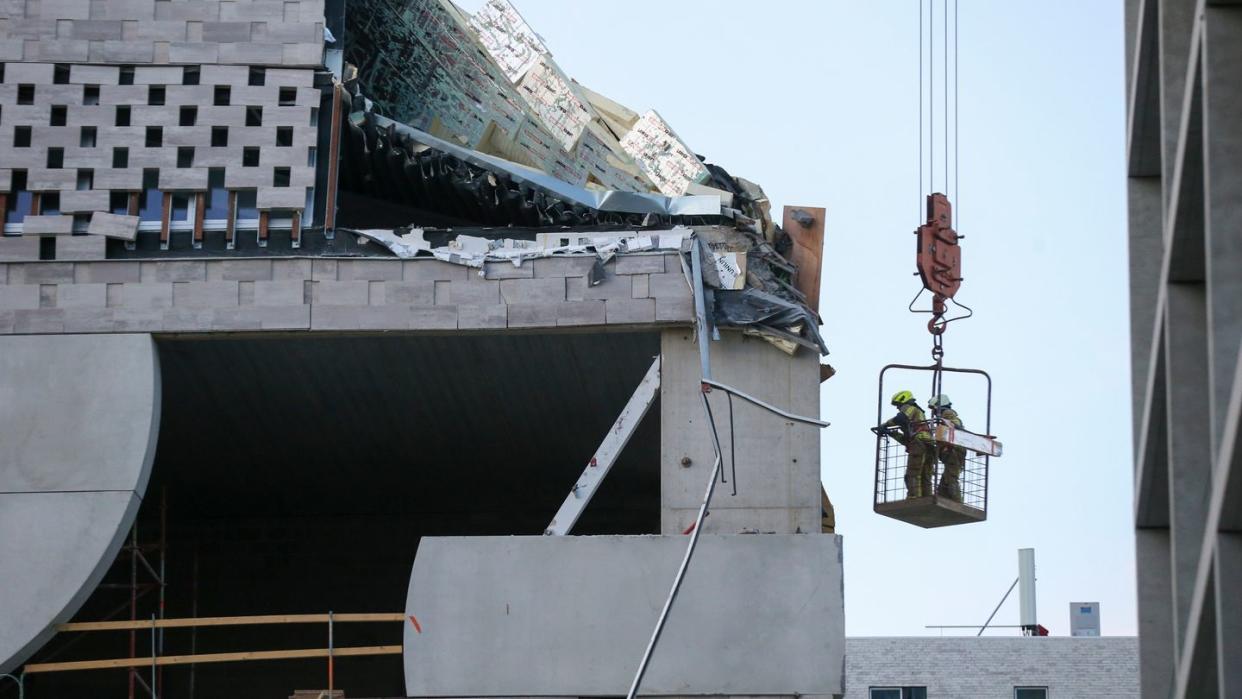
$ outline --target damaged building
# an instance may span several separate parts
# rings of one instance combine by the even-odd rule
[[[170,0],[0,2],[0,467],[0,674],[0,696],[290,696],[303,689],[349,697],[838,696],[845,692],[841,543],[820,481],[819,398],[828,345],[818,307],[824,209],[771,206],[762,188],[695,152],[655,110],[634,111],[575,81],[509,1],[491,0],[473,15],[444,0]]]

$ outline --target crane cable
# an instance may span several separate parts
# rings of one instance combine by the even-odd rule
[[[954,202],[955,220],[959,222],[960,198],[958,157],[959,153],[959,129],[958,48],[959,40],[958,0],[941,0],[941,56],[937,56],[935,45],[936,29],[935,25],[937,0],[919,0],[918,29],[919,44],[918,57],[918,191],[919,198],[918,218],[920,222],[926,217],[921,202],[924,195],[936,189],[936,152],[938,144],[943,150],[942,168],[944,193]],[[935,70],[936,57],[942,58],[942,86],[940,95],[936,94]],[[935,115],[938,110],[942,114],[941,144],[936,143]],[[927,173],[924,179],[924,164]]]
[[[942,117],[943,179],[943,193],[953,203],[954,228],[960,230],[959,108],[958,51],[959,37],[958,0],[941,0],[942,45],[942,85],[940,99]],[[924,212],[923,199],[936,190],[936,138],[935,119],[938,103],[935,85],[936,55],[936,0],[919,0],[919,22],[918,81],[919,85],[918,130],[919,221],[930,215],[930,211]],[[943,334],[933,332],[932,356],[934,364],[932,395],[938,395],[942,392]],[[949,298],[950,302],[966,310],[968,314],[954,320],[974,315],[971,309]],[[923,172],[925,148],[927,169],[926,191],[924,187]],[[923,85],[925,73],[927,85],[925,102]],[[950,10],[952,14],[952,31],[950,35]],[[921,288],[915,300],[924,292]],[[926,146],[923,138],[926,128]],[[912,300],[910,310],[914,312]]]

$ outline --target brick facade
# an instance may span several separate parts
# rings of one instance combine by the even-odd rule
[[[1049,699],[1132,699],[1139,696],[1138,657],[1137,639],[1132,637],[1077,638],[1065,637],[1008,638],[998,637],[881,637],[873,638],[846,638],[846,699],[868,699],[871,687],[926,687],[928,699],[1012,699],[1015,687],[1047,687]]]
[[[508,263],[488,263],[483,277],[474,269],[433,260],[357,259],[290,257],[177,260],[116,260],[0,263],[0,334],[48,333],[357,330],[440,331],[622,325],[689,322],[694,314],[690,292],[674,254],[638,254],[606,264],[604,281],[588,287],[586,276],[595,256],[565,257],[531,261],[517,268]],[[23,238],[0,241],[0,254],[11,244],[25,245]],[[95,240],[96,235],[70,239]]]

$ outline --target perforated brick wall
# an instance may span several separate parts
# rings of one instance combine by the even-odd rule
[[[62,235],[85,232],[95,211],[138,216],[143,220],[193,225],[193,210],[200,209],[206,220],[228,219],[229,192],[239,193],[233,212],[254,219],[262,210],[303,211],[315,178],[315,149],[320,92],[314,88],[314,67],[321,65],[324,45],[323,0],[0,0],[0,161],[0,195],[6,199],[5,224],[20,224],[25,235]]]
[[[8,64],[0,88],[0,149],[7,153],[1,178],[12,183],[14,171],[23,172],[29,192],[59,192],[59,211],[64,215],[110,210],[110,193],[142,191],[145,170],[158,169],[158,190],[182,193],[207,192],[211,170],[218,169],[226,190],[256,189],[258,209],[302,209],[316,173],[310,154],[317,138],[311,111],[319,106],[319,92],[312,86],[314,71],[298,69],[263,69],[262,85],[250,85],[252,69],[246,66],[192,66],[189,79],[199,84],[186,84],[186,67],[133,67],[132,84],[119,84],[121,69],[117,66],[71,65],[66,83],[54,83],[54,64]],[[19,92],[33,96],[33,104],[19,104]],[[277,169],[288,168],[288,175],[277,185]],[[84,170],[90,173],[87,186],[79,182]]]
[[[324,0],[0,0],[0,62],[26,62],[116,64],[248,64],[311,67],[320,65],[323,46]]]

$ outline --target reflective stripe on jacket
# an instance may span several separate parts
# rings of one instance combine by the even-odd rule
[[[916,439],[927,441],[931,441],[931,435],[926,420],[925,414],[915,402],[910,402],[898,407],[898,414],[886,422],[884,426],[898,426],[908,439],[913,432]]]

